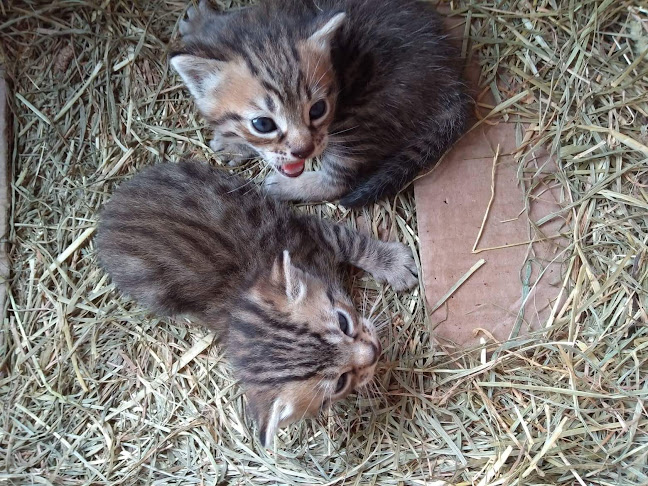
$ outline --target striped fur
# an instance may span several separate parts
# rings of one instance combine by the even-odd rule
[[[219,332],[228,355],[245,390],[252,415],[257,419],[261,441],[266,444],[278,427],[315,413],[332,401],[339,400],[371,379],[381,349],[372,323],[357,313],[343,285],[345,262],[357,266],[401,290],[417,284],[416,268],[410,250],[399,243],[381,243],[344,226],[294,213],[284,203],[265,196],[247,182],[201,162],[183,162],[179,164],[162,164],[145,170],[120,187],[101,213],[97,242],[100,261],[120,290],[152,309],[164,315],[184,315]],[[348,323],[348,336],[341,328],[341,314]]]
[[[344,206],[359,206],[397,193],[421,171],[431,167],[465,129],[467,100],[459,74],[462,62],[442,31],[440,21],[430,4],[411,0],[267,0],[256,6],[225,14],[217,14],[202,0],[198,9],[191,8],[181,27],[184,46],[172,55],[171,62],[183,79],[196,100],[197,106],[214,128],[213,149],[229,149],[238,161],[257,154],[277,169],[299,162],[303,155],[310,157],[321,156],[322,169],[291,178],[284,176],[279,170],[267,179],[266,190],[280,199],[309,201],[340,198]],[[250,121],[257,116],[276,120],[277,130],[264,136],[256,132]],[[309,109],[319,100],[326,100],[327,114],[314,122],[309,118]]]

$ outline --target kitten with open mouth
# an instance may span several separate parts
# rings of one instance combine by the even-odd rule
[[[431,168],[465,130],[468,100],[460,74],[462,65],[458,53],[445,36],[440,19],[429,2],[401,0],[266,0],[253,6],[225,13],[214,12],[205,0],[197,8],[191,7],[179,27],[184,44],[171,55],[171,64],[184,80],[200,111],[214,129],[211,147],[238,153],[233,163],[259,156],[278,170],[266,180],[266,191],[280,199],[306,201],[337,200],[346,207],[360,206],[397,193],[423,170]],[[321,170],[304,172],[305,160],[316,157],[321,159]]]

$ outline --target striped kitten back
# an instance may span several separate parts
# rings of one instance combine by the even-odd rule
[[[381,348],[372,323],[356,312],[343,285],[343,263],[354,264],[400,290],[417,284],[416,269],[410,250],[399,243],[383,243],[359,234],[349,228],[293,213],[285,204],[264,196],[244,180],[202,163],[188,162],[177,164],[162,164],[146,170],[121,186],[102,212],[97,238],[99,259],[119,289],[153,310],[166,315],[184,315],[219,332],[227,354],[246,393],[249,408],[258,425],[260,439],[265,445],[274,435],[277,428],[318,411],[327,404],[343,398],[372,379]]]
[[[338,199],[346,206],[358,206],[395,194],[423,170],[434,165],[465,129],[468,101],[460,75],[461,65],[458,52],[449,44],[440,21],[429,2],[406,0],[265,0],[257,5],[225,14],[217,14],[202,0],[198,9],[190,8],[181,28],[184,45],[172,55],[171,63],[185,82],[202,114],[214,127],[213,149],[233,152],[233,163],[258,155],[278,171],[266,180],[266,191],[281,199],[312,201]],[[304,172],[304,158],[321,157],[322,170]]]

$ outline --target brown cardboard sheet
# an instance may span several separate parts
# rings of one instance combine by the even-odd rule
[[[533,153],[525,165],[530,171],[523,173],[524,187],[519,182],[518,166],[513,155],[526,127],[509,123],[482,123],[465,135],[432,173],[415,182],[415,192],[424,286],[427,300],[431,310],[482,258],[485,262],[432,314],[430,324],[439,340],[467,347],[478,344],[481,338],[503,342],[544,325],[558,299],[564,260],[564,239],[554,237],[564,229],[566,221],[557,217],[543,225],[539,232],[531,230],[530,222],[560,210],[560,193],[543,182],[547,173],[556,170],[555,165],[546,152]],[[494,105],[494,99],[479,87],[480,61],[473,57],[465,72],[471,92],[482,102]],[[457,17],[446,17],[445,27],[458,46],[463,42],[464,24]],[[492,195],[493,161],[499,145],[494,181],[494,195],[486,221],[482,224]],[[534,187],[531,207],[525,208],[525,188]],[[483,229],[475,254],[473,247],[483,225]],[[478,250],[502,246],[506,247],[484,251]],[[447,14],[448,10],[442,7],[440,13]],[[532,244],[527,242],[545,239]]]
[[[432,173],[418,180],[415,187],[424,284],[428,303],[432,309],[480,259],[485,261],[431,316],[430,324],[435,330],[436,337],[460,345],[478,344],[480,336],[491,342],[489,334],[500,342],[527,332],[543,324],[555,303],[561,281],[561,264],[564,260],[560,238],[555,238],[565,221],[556,219],[544,225],[540,234],[531,230],[529,214],[525,207],[524,189],[518,182],[518,166],[512,154],[516,151],[515,124],[500,123],[493,126],[484,124],[466,135]],[[559,194],[542,183],[543,174],[556,168],[544,152],[526,166],[539,169],[535,175],[530,171],[524,174],[525,186],[538,183],[533,193],[537,196],[529,207],[532,221],[559,210]],[[493,161],[499,145],[499,155],[496,161],[494,195],[477,249],[506,247],[473,253],[473,249],[492,195],[492,178]],[[548,239],[535,243],[523,243],[544,238]],[[476,329],[485,329],[488,333],[477,333]]]

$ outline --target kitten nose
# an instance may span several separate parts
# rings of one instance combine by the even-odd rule
[[[310,157],[314,151],[315,148],[313,143],[312,142],[306,146],[301,147],[293,150],[291,151],[291,155],[299,159],[306,159]]]

